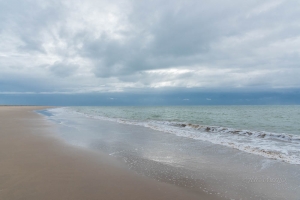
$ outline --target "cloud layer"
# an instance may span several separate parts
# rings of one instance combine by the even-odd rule
[[[274,88],[299,88],[300,62],[300,3],[296,1],[285,1],[281,0],[267,1],[252,0],[247,2],[238,0],[210,1],[175,0],[159,1],[115,0],[111,1],[79,0],[66,1],[54,0],[38,0],[10,1],[0,0],[0,92],[84,93],[89,92],[108,92],[155,88],[212,88],[216,89],[231,88],[263,89]]]

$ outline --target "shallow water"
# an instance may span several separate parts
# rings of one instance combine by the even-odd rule
[[[139,106],[133,107],[129,106],[117,107],[111,107],[107,106],[103,107],[71,107],[70,109],[83,113],[95,116],[101,116],[109,118],[144,121],[151,120],[163,121],[182,122],[212,126],[218,126],[239,129],[244,129],[256,131],[264,131],[278,133],[282,133],[300,135],[300,128],[299,124],[300,118],[300,106],[295,105],[293,106],[171,106],[145,107]]]
[[[52,112],[57,114],[61,112],[74,113],[84,115],[85,117],[110,121],[126,124],[141,126],[168,133],[197,140],[206,141],[217,144],[240,150],[245,152],[283,161],[292,164],[300,164],[300,140],[298,120],[300,120],[300,106],[198,106],[190,107],[192,106],[178,107],[175,106],[171,107],[81,107],[61,108],[52,110]]]
[[[102,151],[122,161],[131,169],[143,175],[152,177],[157,180],[177,185],[196,192],[200,190],[208,193],[215,194],[226,199],[299,199],[300,193],[300,170],[299,165],[290,164],[280,161],[253,154],[246,153],[236,149],[214,144],[208,141],[197,140],[189,137],[179,137],[175,134],[171,134],[165,131],[157,131],[150,127],[133,125],[129,123],[119,123],[116,121],[98,118],[94,115],[90,115],[74,112],[74,108],[69,109],[50,109],[47,118],[57,123],[59,130],[59,136],[63,138],[67,143],[85,148]],[[149,119],[135,119],[135,122]],[[79,108],[82,109],[91,109],[89,108]]]

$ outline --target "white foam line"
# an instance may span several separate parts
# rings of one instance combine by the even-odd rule
[[[163,121],[140,121],[128,120],[117,118],[111,118],[100,116],[96,116],[84,113],[78,112],[68,108],[60,108],[56,110],[54,109],[50,110],[56,114],[63,112],[74,113],[90,118],[116,122],[124,124],[134,125],[146,127],[159,131],[174,134],[177,136],[210,142],[214,144],[222,145],[231,148],[237,149],[241,151],[258,155],[268,158],[283,161],[292,164],[300,164],[300,145],[299,143],[300,139],[296,136],[264,132],[243,130],[237,130],[230,128],[211,126],[204,126],[173,122]],[[195,128],[191,127],[195,125]]]

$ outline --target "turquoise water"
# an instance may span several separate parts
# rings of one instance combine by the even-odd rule
[[[131,120],[139,120],[144,121],[149,120],[168,121],[197,124],[212,126],[219,126],[231,128],[252,130],[257,131],[265,131],[277,133],[283,133],[300,135],[300,127],[299,123],[300,119],[300,106],[172,106],[168,107],[164,106],[165,107],[72,107],[76,111],[88,114],[102,116],[110,118],[117,118]]]
[[[245,152],[263,156],[268,158],[275,159],[294,164],[300,164],[300,127],[298,122],[300,121],[300,106],[180,106],[140,107],[74,107],[62,108],[56,109],[60,112],[69,112],[83,115],[89,118],[112,121],[120,123],[141,126],[182,137],[209,142],[240,150]]]

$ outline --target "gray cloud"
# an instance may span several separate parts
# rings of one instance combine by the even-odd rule
[[[55,62],[53,65],[49,66],[49,70],[54,74],[59,77],[67,77],[75,73],[76,71],[79,67],[77,64],[70,63],[64,62]]]
[[[49,85],[42,84],[34,91],[66,91],[70,92],[93,91],[120,91],[132,88],[158,88],[162,87],[215,88],[280,88],[299,87],[300,33],[300,20],[299,3],[295,1],[252,1],[244,2],[236,0],[212,1],[179,0],[173,1],[130,1],[124,0],[99,2],[91,0],[83,1],[62,1],[57,0],[45,1],[13,1],[0,1],[0,43],[0,59],[1,73],[9,75],[15,86],[13,90],[25,91],[22,80],[33,78],[49,83]],[[14,77],[25,77],[19,80]],[[28,90],[33,90],[28,86]]]
[[[49,31],[52,25],[63,16],[63,12],[60,5],[59,1],[42,1],[44,0],[38,1],[25,0],[23,1],[12,0],[10,1],[0,1],[1,9],[1,22],[0,22],[2,30],[1,33],[4,34],[9,34],[16,37],[14,38],[21,43],[17,47],[19,51],[38,51],[42,53],[46,53],[43,47],[44,40],[46,39],[44,36],[44,32]]]

